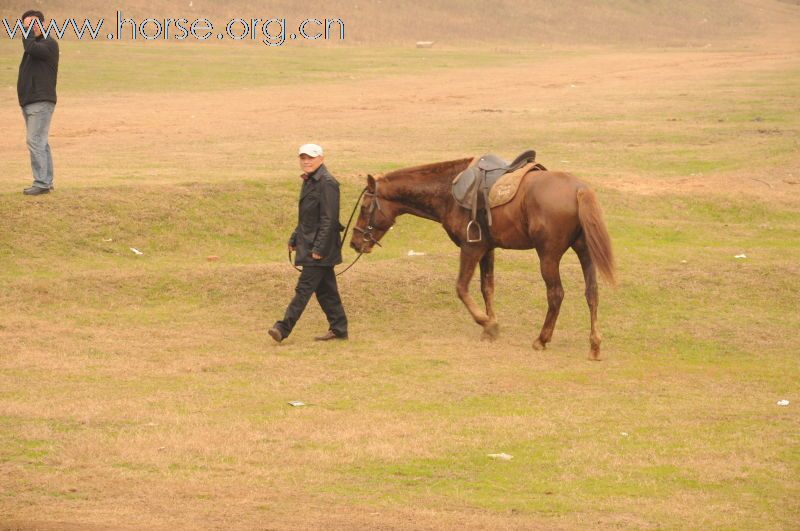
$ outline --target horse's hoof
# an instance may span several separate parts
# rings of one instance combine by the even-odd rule
[[[494,341],[498,338],[499,334],[499,323],[491,323],[485,327],[481,335],[481,341]]]
[[[591,361],[601,361],[599,349],[591,349],[588,358]]]
[[[546,345],[541,340],[537,338],[532,345],[534,350],[541,351],[545,350],[546,349]]]

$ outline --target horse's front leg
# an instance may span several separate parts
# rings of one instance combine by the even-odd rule
[[[494,284],[494,258],[495,254],[494,249],[488,249],[480,260],[480,270],[481,290],[483,297],[489,322],[484,327],[484,331],[481,338],[485,340],[494,341],[499,336],[499,326],[497,322],[493,306]]]
[[[479,308],[472,297],[469,292],[469,284],[474,274],[476,266],[487,250],[485,247],[474,246],[467,244],[461,245],[460,264],[460,268],[456,288],[457,294],[472,316],[476,323],[480,324],[484,329],[484,333],[487,333],[487,328],[493,321],[488,315]]]

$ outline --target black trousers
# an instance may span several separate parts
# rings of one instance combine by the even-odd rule
[[[284,337],[288,337],[302,314],[310,299],[312,294],[316,294],[317,299],[328,320],[330,329],[338,336],[347,336],[347,320],[338,290],[336,278],[333,267],[312,266],[304,266],[295,289],[295,295],[288,307],[282,320],[277,322],[276,325],[282,333]]]

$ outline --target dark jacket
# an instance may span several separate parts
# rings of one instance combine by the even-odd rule
[[[32,103],[45,101],[57,103],[56,89],[59,55],[59,46],[54,38],[34,37],[33,29],[27,38],[23,39],[24,51],[19,69],[17,88],[19,104],[23,107]]]
[[[323,164],[304,181],[300,194],[298,224],[289,241],[290,245],[296,246],[295,264],[299,266],[326,266],[331,267],[342,262],[340,232],[342,227],[339,222],[340,197],[339,184]],[[323,257],[319,260],[312,259],[312,251]]]

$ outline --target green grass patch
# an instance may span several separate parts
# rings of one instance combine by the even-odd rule
[[[507,53],[490,48],[418,50],[414,48],[300,47],[268,48],[260,44],[156,43],[112,43],[81,41],[60,41],[61,57],[58,88],[64,96],[136,92],[208,92],[269,86],[330,83],[408,74],[421,74],[440,69],[480,68],[537,62],[547,58],[571,55],[576,53],[548,51]],[[21,49],[8,45],[0,53],[0,72],[5,72],[9,79],[15,76]]]

